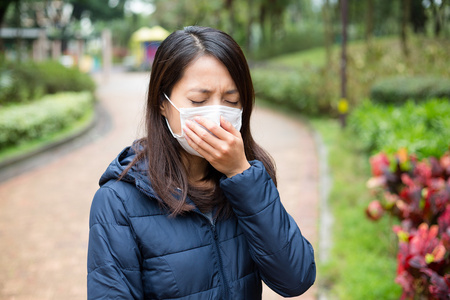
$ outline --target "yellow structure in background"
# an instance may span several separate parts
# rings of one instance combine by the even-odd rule
[[[146,68],[151,67],[156,51],[161,42],[170,34],[167,30],[159,26],[155,26],[151,28],[147,27],[143,27],[133,33],[130,39],[130,45],[132,56],[133,54],[134,66],[137,67]]]

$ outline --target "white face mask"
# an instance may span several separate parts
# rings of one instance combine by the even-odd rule
[[[242,123],[242,109],[235,108],[219,105],[214,105],[190,108],[182,108],[178,109],[164,92],[164,95],[171,104],[180,114],[180,124],[182,128],[185,124],[186,120],[192,120],[196,116],[200,116],[208,119],[220,126],[220,116],[222,116],[233,125],[234,128],[239,131],[241,127]],[[189,145],[186,139],[183,130],[181,135],[175,134],[172,130],[168,121],[166,117],[166,122],[170,131],[174,138],[176,138],[184,150],[193,155],[202,156]]]

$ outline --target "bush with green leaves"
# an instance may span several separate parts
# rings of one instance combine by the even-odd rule
[[[390,77],[377,81],[372,87],[370,93],[370,98],[374,101],[382,103],[386,103],[401,104],[408,100],[420,101],[433,98],[441,98],[445,97],[450,98],[450,79],[444,78],[439,78],[427,76],[405,77],[400,77]]]
[[[22,63],[7,62],[0,69],[0,105],[5,105],[13,103],[27,102],[32,100],[39,99],[44,95],[67,91],[72,91],[76,92],[83,91],[94,91],[95,87],[95,83],[90,76],[74,68],[68,68],[55,61],[35,62],[30,61]]]
[[[333,106],[330,100],[334,98],[331,92],[331,89],[326,86],[327,82],[323,80],[325,69],[316,67],[305,68],[301,71],[289,69],[285,69],[263,68],[259,67],[252,69],[252,78],[256,96],[277,105],[281,105],[287,107],[304,114],[311,115],[330,114],[333,110]]]
[[[93,94],[89,92],[67,92],[46,96],[40,100],[25,104],[17,105],[12,105],[0,109],[0,150],[16,145],[22,142],[33,140],[49,134],[57,132],[72,124],[84,116],[87,112],[91,110],[93,105]]]
[[[408,101],[403,106],[393,105],[383,105],[367,100],[363,101],[358,107],[351,112],[348,119],[348,128],[355,133],[362,144],[363,149],[372,155],[377,152],[394,153],[400,148],[405,148],[411,153],[415,153],[419,159],[430,156],[439,157],[449,149],[450,141],[450,101],[444,98],[442,99],[433,99],[419,103],[412,101]]]
[[[277,56],[322,46],[324,45],[324,35],[322,27],[315,24],[308,24],[306,23],[302,29],[291,29],[275,35],[265,41],[255,50],[248,53],[249,58],[259,60],[270,58]]]

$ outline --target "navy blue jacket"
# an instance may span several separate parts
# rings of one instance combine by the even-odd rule
[[[250,169],[230,178],[223,177],[219,184],[233,208],[234,216],[225,220],[214,220],[203,214],[197,209],[182,216],[168,217],[169,212],[162,208],[145,172],[133,167],[123,180],[118,181],[118,177],[135,155],[131,148],[126,148],[110,165],[100,180],[100,188],[95,195],[91,207],[88,258],[88,299],[226,299],[241,300],[261,299],[262,286],[261,279],[272,289],[283,296],[295,296],[303,293],[314,283],[316,272],[313,249],[309,242],[303,237],[296,223],[282,206],[277,189],[261,162],[252,160]]]

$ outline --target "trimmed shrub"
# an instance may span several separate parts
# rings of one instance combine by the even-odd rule
[[[47,96],[38,101],[36,101],[26,104],[8,106],[0,110],[0,150],[16,145],[24,141],[33,140],[58,131],[68,126],[81,118],[92,108],[93,102],[93,95],[89,92],[82,92],[78,93],[72,92],[68,92]]]
[[[387,105],[382,105],[366,100],[349,115],[348,122],[348,128],[353,131],[361,142],[363,149],[371,154],[378,152],[383,151],[389,154],[395,153],[399,148],[407,148],[409,152],[415,153],[420,158],[431,156],[439,157],[449,148],[450,138],[450,100],[445,99],[433,99],[420,103],[409,101],[403,106]]]
[[[445,97],[450,98],[450,79],[430,77],[391,77],[380,80],[373,85],[370,92],[370,96],[372,100],[381,103],[386,103],[401,104],[408,100],[420,101],[432,98],[441,98]]]
[[[89,75],[81,72],[77,69],[73,68],[67,68],[55,61],[48,61],[44,62],[31,62],[16,64],[9,62],[0,70],[0,105],[25,102],[36,99],[40,99],[44,95],[67,91],[72,91],[76,92],[83,91],[94,91],[96,85]]]
[[[256,68],[252,70],[252,78],[256,95],[258,97],[278,105],[282,105],[302,113],[312,115],[329,114],[333,111],[333,107],[331,101],[334,97],[331,89],[326,87],[326,81],[323,79],[324,75],[324,68],[306,68],[301,71],[286,69],[276,69]]]
[[[38,68],[39,68],[41,72],[42,80],[45,86],[45,93],[51,94],[56,93],[63,91],[70,91],[79,92],[87,90],[88,91],[94,91],[95,85],[93,81],[89,75],[81,72],[77,69],[73,68],[68,68],[63,66],[59,63],[54,61],[49,61],[40,64]]]

